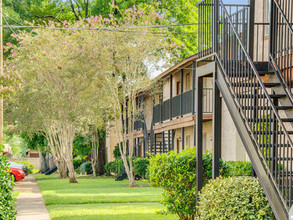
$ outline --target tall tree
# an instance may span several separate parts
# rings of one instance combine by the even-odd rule
[[[83,33],[71,31],[36,29],[32,32],[28,33],[24,32],[19,34],[18,39],[20,46],[13,46],[8,50],[12,51],[10,62],[11,67],[10,72],[20,74],[22,81],[22,87],[16,95],[14,106],[14,114],[18,118],[14,119],[26,130],[42,133],[47,139],[52,152],[57,160],[56,165],[61,167],[66,165],[69,171],[70,182],[77,182],[72,161],[73,159],[73,141],[80,125],[80,123],[91,111],[95,102],[96,92],[98,88],[97,64],[94,70],[88,61],[95,56],[96,51],[90,50],[85,50]],[[49,22],[51,27],[61,25],[57,22]]]

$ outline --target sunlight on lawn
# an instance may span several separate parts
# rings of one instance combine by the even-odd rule
[[[146,187],[149,183],[145,181],[138,181],[137,185],[145,185],[142,187],[128,188],[128,180],[117,182],[112,177],[98,177],[97,179],[93,179],[90,177],[82,177],[78,178],[79,184],[69,184],[67,180],[60,180],[57,175],[46,176],[42,175],[35,175],[37,181],[39,185],[46,204],[53,220],[74,219],[99,219],[103,220],[114,219],[136,220],[139,219],[148,220],[178,219],[178,217],[174,215],[166,215],[156,214],[165,208],[159,203],[162,198],[162,191],[160,188]]]

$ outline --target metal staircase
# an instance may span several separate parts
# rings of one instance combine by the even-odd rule
[[[276,48],[272,47],[275,52],[270,54],[270,62],[254,62],[251,57],[251,46],[249,41],[250,25],[251,5],[226,5],[220,0],[204,0],[199,3],[199,42],[201,61],[214,59],[216,65],[217,75],[216,82],[225,101],[244,145],[252,163],[255,171],[265,192],[277,219],[288,219],[288,213],[293,201],[293,189],[292,185],[293,175],[293,144],[292,140],[293,130],[292,124],[293,118],[292,111],[293,107],[291,89],[291,76],[286,78],[284,74],[284,64],[290,65],[288,56],[292,57],[292,36],[288,35],[292,32],[292,27],[288,23],[286,17],[277,1],[273,0],[275,13],[280,13],[281,19],[274,21],[273,17],[271,22],[277,22],[276,26],[281,25],[282,30],[288,29],[286,37],[278,37],[278,47],[273,43]],[[287,41],[287,52],[282,46],[286,44],[280,44],[281,39]],[[278,33],[271,30],[273,41]],[[284,56],[287,61],[282,61]]]

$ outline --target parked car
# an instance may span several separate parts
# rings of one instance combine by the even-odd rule
[[[12,168],[14,168],[21,169],[25,174],[27,177],[28,173],[27,166],[23,164],[12,162],[8,162],[8,166]]]
[[[11,176],[14,181],[19,181],[24,179],[25,177],[25,172],[24,174],[23,170],[11,167],[9,168],[9,172]]]

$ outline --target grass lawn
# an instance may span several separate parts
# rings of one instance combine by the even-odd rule
[[[127,180],[116,182],[113,178],[103,177],[98,177],[96,180],[89,177],[82,177],[78,178],[79,184],[69,184],[67,180],[60,180],[57,175],[48,176],[37,174],[35,177],[42,192],[43,198],[53,220],[74,219],[95,219],[104,220],[117,219],[134,220],[138,219],[149,220],[178,219],[178,217],[174,215],[161,215],[156,213],[164,209],[164,207],[159,203],[162,198],[162,190],[158,188],[149,187],[146,185],[149,185],[147,181],[137,181],[137,185],[143,185],[143,187],[129,188]]]

